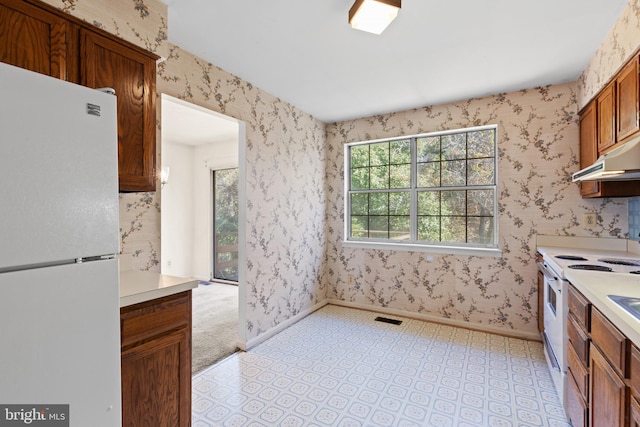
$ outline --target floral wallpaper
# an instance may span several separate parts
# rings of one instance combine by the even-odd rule
[[[305,113],[273,96],[166,41],[167,27],[167,10],[165,5],[156,0],[45,0],[53,5],[163,57],[157,69],[157,90],[246,122],[246,162],[239,167],[246,177],[246,219],[247,237],[245,249],[247,261],[244,291],[246,296],[244,339],[249,340],[325,300],[326,290],[321,281],[324,257],[325,200],[323,191],[325,179],[324,124]],[[120,225],[122,240],[122,253],[134,269],[160,271],[160,213],[159,193],[122,193],[120,197]]]
[[[535,236],[539,234],[579,236],[625,237],[627,201],[580,199],[578,186],[570,182],[570,174],[578,168],[578,133],[575,83],[561,85],[537,88],[445,105],[429,107],[335,124],[327,126],[328,172],[328,215],[329,243],[327,259],[329,291],[328,297],[349,302],[441,317],[499,329],[505,329],[536,335],[537,325],[537,273],[535,261]],[[433,255],[430,262],[425,253],[351,248],[343,247],[343,144],[350,142],[455,129],[490,124],[498,124],[498,176],[499,244],[504,254],[499,258],[447,255]],[[600,219],[596,228],[585,228],[581,223],[584,211],[596,211]]]
[[[605,85],[609,80],[624,64],[640,48],[640,0],[630,0],[627,6],[580,77],[578,82],[578,110],[582,109]]]
[[[534,258],[536,234],[544,234],[624,237],[627,229],[627,199],[581,200],[577,186],[569,182],[570,173],[577,169],[578,147],[577,111],[638,46],[638,0],[633,0],[578,82],[528,90],[328,125],[167,41],[167,7],[157,0],[44,0],[54,6],[164,57],[158,65],[157,93],[165,93],[239,119],[246,124],[246,161],[239,166],[245,180],[247,237],[246,241],[245,322],[241,338],[247,341],[327,299],[425,314],[531,334],[536,328],[536,276]],[[499,125],[499,195],[501,259],[437,254],[431,259],[422,253],[342,248],[343,182],[343,144],[347,142],[494,123]],[[159,193],[127,193],[120,196],[122,254],[130,258],[134,269],[160,271],[160,222]],[[582,213],[597,211],[599,221],[593,229],[581,226]]]

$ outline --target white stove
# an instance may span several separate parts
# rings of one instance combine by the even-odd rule
[[[576,269],[592,271],[601,271],[614,273],[635,274],[640,275],[640,256],[636,257],[603,252],[599,253],[594,251],[558,249],[545,252],[544,257],[545,264],[556,274],[558,278],[566,279],[565,270],[570,269]]]
[[[592,271],[603,271],[609,274],[637,274],[640,281],[640,255],[630,256],[628,252],[606,251],[546,247],[537,249],[543,254],[543,263],[538,263],[538,267],[544,276],[544,306],[543,310],[544,330],[542,336],[546,358],[556,390],[566,410],[567,400],[566,390],[567,384],[567,353],[568,289],[569,282],[566,278],[566,271],[573,269]]]

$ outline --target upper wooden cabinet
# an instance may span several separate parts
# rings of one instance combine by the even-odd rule
[[[155,114],[155,85],[157,56],[36,0],[0,0],[0,61],[76,83],[95,88],[109,87],[116,90],[118,114],[119,189],[123,192],[134,191],[156,191],[155,165],[156,159]]]
[[[613,79],[580,113],[579,127],[580,143],[580,169],[590,166],[596,161],[598,157],[611,150],[619,144],[623,144],[640,133],[640,113],[639,62],[638,55],[634,57]],[[583,198],[612,197],[631,197],[640,195],[640,184],[636,181],[589,181],[580,183],[580,193]]]
[[[61,79],[67,79],[67,42],[71,37],[71,26],[65,19],[19,0],[3,0],[0,4],[0,61],[9,64]]]
[[[115,89],[117,98],[118,118],[118,150],[120,191],[155,191],[155,94],[156,64],[155,59],[91,31],[81,30],[81,84],[94,88],[109,87]]]
[[[621,142],[640,131],[639,114],[640,108],[638,82],[638,59],[637,57],[624,67],[621,71],[615,82],[616,92],[616,142]]]
[[[597,106],[598,140],[597,145],[599,154],[605,151],[616,143],[616,135],[615,92],[615,84],[610,84],[597,96],[596,101]]]
[[[598,137],[599,119],[598,108],[600,104],[596,100],[592,100],[582,111],[580,115],[579,127],[580,143],[580,169],[591,166],[598,158]],[[640,187],[637,182],[631,181],[622,181],[618,182],[610,181],[586,181],[580,183],[580,193],[583,198],[614,197],[623,197],[640,195]]]
[[[583,111],[580,117],[579,127],[580,137],[580,169],[584,168],[594,163],[598,156],[597,153],[598,148],[597,144],[598,138],[597,131],[596,102],[592,101]],[[600,193],[600,182],[596,181],[586,181],[580,183],[580,194],[584,197],[592,197]]]

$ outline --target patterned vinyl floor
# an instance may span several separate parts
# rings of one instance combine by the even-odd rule
[[[435,427],[440,426],[569,426],[551,380],[540,343],[421,321],[384,315],[403,320],[400,326],[373,321],[379,314],[366,311],[328,305],[247,352],[238,352],[193,377],[193,427],[214,426],[403,426]]]

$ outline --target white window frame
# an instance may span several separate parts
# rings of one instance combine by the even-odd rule
[[[499,257],[503,254],[499,247],[498,208],[498,125],[487,125],[439,132],[435,132],[348,143],[344,145],[344,238],[342,243],[343,247],[423,252],[441,254],[449,254],[492,257]],[[350,238],[351,217],[350,202],[350,182],[351,176],[350,153],[350,147],[391,141],[422,138],[479,131],[491,129],[495,131],[494,172],[494,185],[484,187],[491,187],[495,190],[494,207],[494,228],[495,244],[486,245],[465,243],[428,243],[417,241],[397,241],[386,239],[362,238]],[[411,170],[411,193],[417,193],[417,166],[416,152],[412,147]],[[411,196],[411,233],[415,235],[417,208],[416,197]],[[464,187],[451,187],[460,189],[465,188],[473,189],[478,187],[468,186]]]

